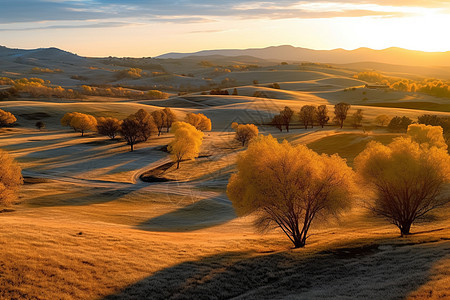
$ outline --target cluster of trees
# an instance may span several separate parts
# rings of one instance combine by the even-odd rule
[[[130,151],[134,151],[134,145],[138,143],[147,141],[153,134],[161,135],[164,129],[168,132],[176,121],[176,115],[169,107],[163,109],[154,111],[150,113],[142,109],[122,120],[116,118],[106,117],[96,118],[92,115],[76,112],[66,113],[60,121],[63,126],[71,127],[75,132],[80,132],[82,137],[87,131],[96,131],[101,134],[113,139],[120,135],[127,143],[130,147]],[[201,113],[198,114],[190,113],[186,115],[185,122],[197,130],[202,131],[211,131],[211,120]]]
[[[239,142],[244,146],[250,142],[250,141],[258,136],[259,132],[259,131],[256,125],[252,124],[238,124],[237,122],[233,122],[231,126],[236,132],[235,139]]]
[[[119,79],[129,78],[130,79],[138,79],[142,77],[142,76],[146,76],[148,75],[147,73],[142,71],[142,69],[138,68],[131,68],[127,69],[121,70],[116,71],[116,77]]]
[[[442,128],[425,125],[409,125],[407,136],[398,138],[386,146],[376,142],[369,143],[364,151],[356,157],[354,170],[347,166],[346,161],[337,155],[319,155],[303,145],[294,146],[285,141],[281,143],[271,136],[260,136],[251,143],[246,151],[239,155],[237,163],[238,172],[232,175],[227,186],[227,193],[238,215],[256,214],[257,218],[255,224],[261,230],[278,226],[288,237],[296,248],[305,246],[311,224],[319,216],[335,214],[351,207],[354,195],[363,189],[371,198],[367,204],[371,211],[387,220],[398,227],[402,236],[410,233],[411,225],[416,221],[427,216],[429,212],[449,202],[441,193],[443,185],[450,182],[450,157],[447,151],[447,145],[443,144]]]
[[[212,89],[209,94],[212,95],[229,95],[229,94],[228,90],[223,90],[219,88],[215,88],[217,89]]]
[[[0,109],[0,127],[3,127],[11,125],[17,121],[16,117],[11,113]]]
[[[51,73],[62,73],[63,71],[63,70],[56,68],[58,69],[41,68],[37,67],[33,67],[31,70],[32,73],[40,74]]]
[[[51,85],[50,81],[39,78],[23,78],[15,80],[9,78],[3,77],[0,80],[0,85],[12,85],[15,90],[15,93],[21,92],[30,94],[33,97],[42,97],[71,98],[75,99],[84,97],[80,93],[71,89],[65,89],[60,86],[55,85]]]
[[[141,99],[165,99],[169,96],[167,94],[158,90],[140,91],[136,90],[132,90],[121,87],[113,87],[103,88],[84,85],[82,87],[82,93],[85,95],[95,96],[116,97],[122,98]]]
[[[330,119],[328,115],[328,110],[326,105],[312,106],[314,105],[303,105],[297,115],[298,119],[305,129],[313,128],[315,123],[323,128],[327,124]],[[285,128],[289,133],[289,126],[294,120],[295,115],[293,110],[286,106],[279,114],[274,116],[270,123],[281,131]],[[352,105],[342,102],[334,105],[334,113],[335,115],[334,120],[339,127],[342,128],[345,120],[347,119],[348,111]],[[352,124],[354,127],[358,127],[362,125],[363,115],[362,110],[358,108],[352,116]]]
[[[391,88],[395,90],[424,93],[430,95],[440,97],[450,97],[450,81],[445,81],[434,79],[426,79],[419,81],[385,76],[380,73],[373,71],[365,71],[354,75],[355,78],[369,82],[377,83],[387,85]]]

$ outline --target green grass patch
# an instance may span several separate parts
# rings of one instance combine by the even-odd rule
[[[373,135],[348,133],[350,134],[339,134],[322,138],[306,145],[311,149],[321,154],[323,153],[329,155],[337,153],[337,154],[346,159],[349,166],[353,166],[353,162],[356,156],[365,149],[366,145],[371,141],[376,141],[384,144],[388,144],[396,137],[400,136],[400,134],[379,134]]]

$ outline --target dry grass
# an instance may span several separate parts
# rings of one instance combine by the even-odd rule
[[[332,103],[337,100],[334,90],[356,83],[351,80],[317,72],[298,73],[291,79],[292,72],[279,72],[275,81],[272,72],[241,72],[232,74],[239,80],[251,82],[258,73],[262,79],[287,85],[292,91],[271,90],[275,99],[254,99],[244,95],[262,87],[241,87],[237,97],[193,97],[183,100],[178,98],[152,104],[177,103],[179,117],[186,112],[203,112],[213,120],[213,132],[206,134],[203,151],[204,158],[182,163],[180,170],[169,169],[164,176],[178,181],[165,183],[149,184],[135,181],[139,174],[167,162],[167,154],[159,149],[170,141],[171,136],[166,134],[147,143],[137,145],[137,151],[129,153],[126,144],[93,135],[81,138],[76,134],[60,130],[59,119],[67,111],[89,112],[98,116],[113,116],[124,117],[142,107],[157,109],[142,103],[118,102],[57,103],[36,101],[1,102],[0,106],[17,114],[45,112],[51,116],[46,119],[48,131],[40,132],[30,129],[36,121],[19,119],[20,127],[0,131],[0,144],[19,161],[28,179],[21,192],[19,202],[8,211],[0,213],[0,299],[114,299],[255,298],[268,299],[367,298],[371,299],[430,298],[449,297],[450,207],[440,210],[436,222],[417,224],[412,229],[415,234],[407,238],[400,238],[395,227],[368,215],[359,205],[340,218],[316,222],[305,249],[292,250],[290,242],[277,230],[261,236],[253,231],[251,217],[237,218],[224,192],[229,174],[234,170],[234,158],[241,149],[232,141],[231,122],[261,122],[288,104],[297,110],[304,104]],[[276,129],[261,127],[261,132],[297,143],[306,143],[316,151],[330,154],[338,152],[350,163],[370,139],[386,143],[396,136],[381,131],[364,134],[360,131],[332,128],[308,130],[295,129],[288,133],[278,133]],[[364,107],[368,124],[378,115],[388,112],[415,117],[424,111],[408,110],[392,111],[388,108]],[[306,93],[305,89],[320,89],[323,93]],[[283,80],[304,80],[283,84]]]

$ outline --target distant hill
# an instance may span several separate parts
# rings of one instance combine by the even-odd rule
[[[46,62],[69,64],[74,65],[87,62],[86,58],[77,55],[54,47],[48,48],[43,48],[26,50],[22,49],[13,49],[2,46],[0,46],[0,58],[3,60],[8,60],[17,63],[31,65],[40,65]]]
[[[360,48],[353,50],[336,49],[332,50],[316,50],[285,45],[283,46],[277,46],[255,49],[248,49],[240,50],[236,49],[220,50],[208,50],[192,53],[169,53],[158,56],[157,58],[182,58],[196,56],[209,56],[213,55],[232,56],[251,56],[262,59],[282,61],[304,61],[339,64],[345,64],[361,62],[373,62],[398,65],[415,66],[450,66],[450,51],[446,52],[430,52],[416,51],[399,48],[389,48],[381,50],[375,50],[368,48]]]

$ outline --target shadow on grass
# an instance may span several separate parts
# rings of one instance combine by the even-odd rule
[[[259,256],[246,252],[225,253],[183,263],[160,271],[103,299],[223,299],[227,298],[250,299],[275,299],[279,298],[296,299],[402,299],[427,282],[430,270],[440,260],[446,256],[450,242],[441,243],[439,247],[423,244],[417,244],[384,250],[376,244],[361,247],[330,250],[312,255],[304,255],[301,250]]]
[[[89,189],[86,189],[82,191],[70,192],[65,192],[42,196],[37,197],[27,200],[26,204],[30,207],[45,207],[68,206],[81,206],[111,202],[123,197],[129,194],[135,190],[131,188],[115,189],[106,189],[93,188]]]
[[[218,197],[215,198],[202,199],[192,204],[178,209],[174,211],[148,220],[138,225],[137,228],[143,230],[169,232],[176,232],[191,231],[223,224],[237,217],[231,204],[226,201],[222,198]]]

